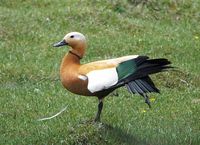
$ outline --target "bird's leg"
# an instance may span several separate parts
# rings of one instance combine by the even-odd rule
[[[94,121],[96,122],[100,122],[100,117],[103,106],[103,99],[99,99],[98,110]]]
[[[148,95],[144,93],[144,94],[141,95],[144,97],[146,105],[147,103],[150,109],[151,107],[150,101]]]

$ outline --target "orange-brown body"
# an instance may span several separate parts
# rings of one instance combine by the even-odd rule
[[[61,81],[64,87],[71,92],[77,94],[87,96],[96,96],[96,94],[95,93],[91,93],[87,88],[88,82],[87,80],[82,80],[77,76],[81,75],[85,75],[89,72],[94,70],[98,70],[103,69],[116,67],[120,62],[133,58],[135,56],[131,56],[121,57],[116,59],[112,59],[99,61],[89,63],[81,65],[80,62],[79,58],[74,55],[70,53],[67,53],[64,57],[62,61],[60,69],[60,73]]]
[[[78,72],[78,71],[80,67],[80,62],[78,58],[69,53],[65,55],[62,61],[60,69],[60,73],[61,81],[64,87],[71,92],[76,94],[88,96],[89,96],[93,95],[88,91],[87,86],[87,81],[82,80],[78,78],[79,73]]]

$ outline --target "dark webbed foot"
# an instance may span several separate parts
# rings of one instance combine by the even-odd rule
[[[143,98],[144,97],[146,105],[147,103],[150,109],[151,107],[151,106],[149,98],[147,94],[142,94]]]
[[[100,122],[100,117],[103,106],[103,100],[101,99],[99,99],[98,110],[96,116],[94,120],[94,122]]]

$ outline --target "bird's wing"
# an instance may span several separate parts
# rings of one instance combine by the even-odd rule
[[[85,74],[81,74],[87,77],[88,83],[87,87],[89,91],[93,93],[96,92],[108,89],[116,88],[124,85],[127,84],[129,85],[129,89],[132,88],[133,93],[139,93],[143,92],[145,93],[144,89],[149,88],[149,84],[152,88],[149,92],[158,92],[158,89],[155,88],[154,84],[147,79],[148,75],[160,72],[168,69],[173,67],[169,66],[171,62],[166,59],[161,58],[159,59],[150,59],[146,56],[137,56],[137,57],[130,59],[125,60],[120,62],[120,59],[119,59],[115,61],[112,60],[90,63],[90,65],[86,64],[86,65],[82,67],[88,67],[84,69],[87,70]],[[136,80],[143,79],[143,82],[139,81]],[[115,64],[110,62],[116,62]],[[136,81],[133,84],[132,81]],[[99,63],[102,62],[104,63]],[[89,68],[88,70],[86,69]]]
[[[109,88],[117,83],[118,81],[119,76],[118,75],[117,69],[116,69],[119,64],[128,60],[129,60],[139,57],[136,55],[130,55],[132,56],[127,56],[114,59],[105,60],[93,62],[86,64],[82,65],[79,69],[79,78],[83,80],[86,80],[87,77],[88,84],[87,87],[89,91],[93,93],[96,92]]]
[[[137,55],[128,55],[130,56],[126,56],[112,59],[104,60],[97,61],[89,63],[82,65],[79,69],[79,74],[85,75],[86,74],[92,71],[97,70],[107,69],[110,68],[117,67],[119,63],[132,59],[136,58],[139,56]]]

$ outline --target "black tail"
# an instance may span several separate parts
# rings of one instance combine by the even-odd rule
[[[162,58],[158,59],[147,59],[141,62],[142,61],[137,61],[140,62],[135,65],[137,65],[137,69],[134,73],[123,80],[125,84],[126,83],[127,83],[133,80],[145,77],[151,74],[159,73],[160,72],[165,71],[170,68],[172,68],[172,67],[168,65],[172,63],[166,59]],[[140,57],[137,58],[140,59]]]
[[[134,60],[136,63],[137,68],[135,72],[127,77],[125,79],[121,80],[122,84],[126,84],[126,86],[128,86],[132,93],[139,93],[139,94],[151,92],[159,92],[159,91],[155,86],[153,82],[148,75],[153,74],[167,70],[168,68],[172,68],[172,67],[168,65],[172,63],[166,59],[163,58],[159,59],[149,59],[146,57],[141,56],[141,57],[136,58],[136,60]]]
[[[158,93],[160,92],[158,88],[157,89],[153,82],[149,76],[151,74],[159,73],[160,72],[165,71],[170,68],[174,68],[170,66],[171,62],[166,59],[162,58],[158,59],[148,59],[148,57],[144,56],[139,56],[138,58],[131,60],[134,61],[136,64],[136,71],[132,74],[125,78],[119,81],[114,87],[116,87],[117,88],[125,85],[129,91],[129,92],[139,94],[145,98],[145,102],[149,105],[150,108],[150,103],[147,93],[155,92]]]
[[[165,71],[169,69],[174,67],[170,66],[171,62],[166,59],[162,58],[158,59],[148,59],[148,57],[146,56],[139,56],[139,57],[132,60],[131,61],[136,64],[136,68],[134,72],[135,73],[133,73],[125,78],[121,80],[114,86],[111,88],[115,87],[117,88],[125,85],[126,84],[131,84],[131,82],[136,80],[137,81],[133,83],[135,84],[135,83],[144,85],[145,84],[149,84],[152,88],[156,88],[152,80],[148,76],[151,74],[153,74]],[[156,92],[157,89],[155,89],[155,93]]]

